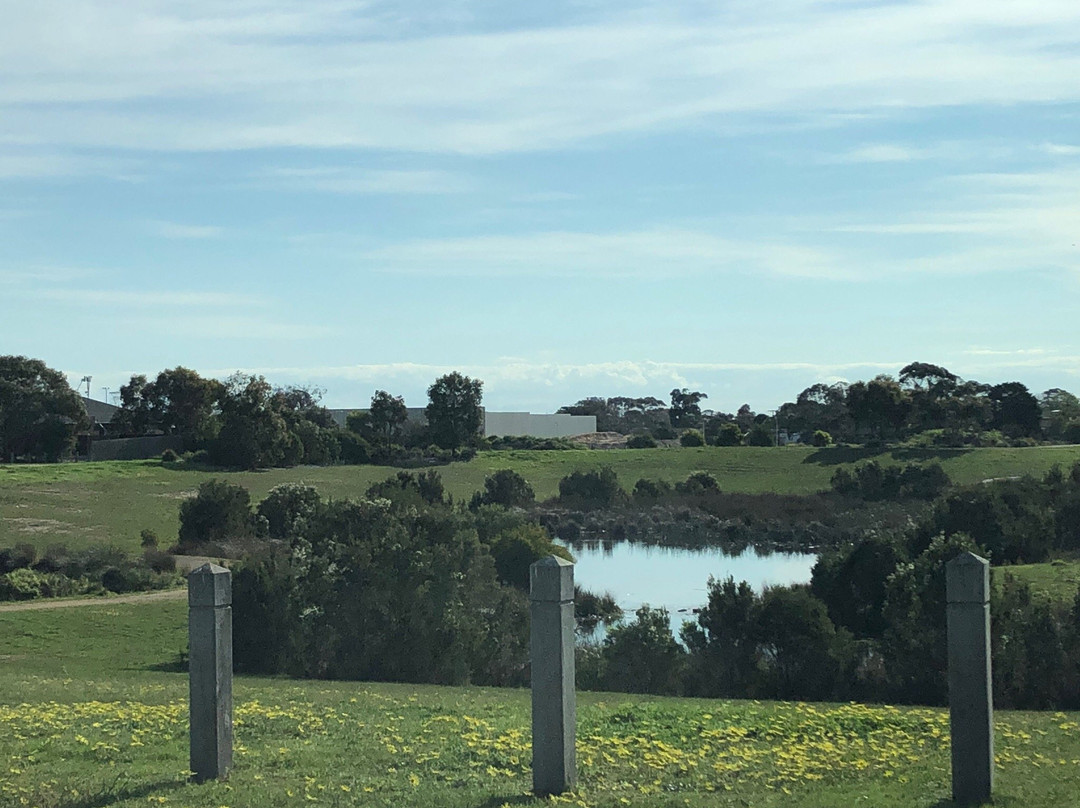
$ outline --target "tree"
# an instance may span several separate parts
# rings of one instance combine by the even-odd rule
[[[214,379],[205,379],[192,370],[179,366],[173,369],[160,372],[149,390],[148,395],[154,420],[164,433],[180,435],[192,443],[202,443],[212,438],[215,427],[214,418],[215,407],[224,390],[222,383]]]
[[[236,373],[227,380],[221,400],[221,430],[213,446],[214,460],[223,465],[252,469],[263,467],[293,465],[299,461],[303,448],[298,438],[290,432],[274,398],[270,386],[263,377]]]
[[[214,437],[217,426],[215,408],[225,388],[218,380],[204,378],[194,371],[181,366],[170,370],[162,370],[153,382],[148,382],[146,375],[133,375],[127,384],[120,387],[121,409],[114,417],[113,424],[133,434],[140,435],[156,430],[166,434],[182,436],[190,447],[202,445]]]
[[[996,428],[1013,435],[1036,436],[1040,434],[1040,418],[1041,414],[1038,399],[1030,393],[1026,386],[1018,382],[1010,382],[992,386],[989,390],[987,396],[992,403],[993,420],[992,425]]]
[[[455,371],[439,378],[428,388],[429,403],[424,410],[434,442],[442,448],[456,451],[475,440],[482,424],[483,412],[481,406],[483,381],[474,380]]]
[[[372,397],[369,413],[371,426],[374,432],[385,440],[385,449],[389,452],[393,442],[407,418],[407,409],[403,398],[399,396],[392,396],[386,391],[378,390]]]
[[[0,357],[0,457],[11,461],[21,456],[57,461],[72,448],[75,433],[89,424],[81,398],[68,384],[63,374],[46,366],[42,360],[10,355]]]
[[[887,375],[879,375],[869,382],[856,382],[847,389],[847,405],[852,417],[858,426],[866,428],[873,437],[880,440],[888,434],[896,434],[904,424],[910,407],[910,397],[893,378]]]
[[[150,385],[146,376],[142,374],[131,375],[128,383],[120,387],[120,399],[121,403],[119,411],[114,414],[111,422],[112,426],[129,434],[140,435],[146,434],[150,430],[152,417],[151,408],[151,403],[147,395]]]
[[[676,389],[671,390],[671,406],[669,415],[672,427],[679,428],[702,425],[702,415],[700,402],[708,397],[704,392],[690,391],[686,388]]]
[[[1048,438],[1059,440],[1065,437],[1065,433],[1069,425],[1080,420],[1080,400],[1074,395],[1060,388],[1053,388],[1043,392],[1040,401],[1041,415],[1045,433]]]

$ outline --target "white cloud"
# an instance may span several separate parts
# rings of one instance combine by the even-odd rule
[[[265,171],[260,176],[273,184],[296,190],[303,190],[345,194],[442,194],[459,193],[467,190],[472,186],[468,180],[451,172],[435,170],[374,170],[337,166],[309,168],[276,168]]]
[[[692,6],[648,5],[627,11],[619,4],[593,6],[588,22],[521,30],[495,30],[465,14],[449,35],[432,36],[425,25],[406,22],[380,7],[324,2],[189,3],[88,0],[75,6],[44,1],[7,8],[0,38],[0,103],[4,110],[0,142],[191,150],[284,146],[369,147],[401,150],[483,153],[550,148],[609,133],[640,131],[713,119],[737,126],[739,117],[797,116],[830,117],[887,113],[898,109],[1078,101],[1080,6],[1071,0],[1020,4],[1006,0],[941,0],[935,3],[856,4],[789,0],[768,4],[727,4],[711,12],[691,11]]]
[[[220,237],[225,232],[222,227],[210,225],[194,225],[164,221],[155,221],[149,223],[151,230],[157,235],[171,239],[193,239],[200,240]]]
[[[830,254],[812,247],[774,243],[731,240],[704,232],[681,229],[653,229],[618,233],[546,232],[512,236],[493,235],[408,242],[371,251],[361,256],[364,263],[382,272],[441,275],[510,276],[539,275],[581,277],[610,276],[658,277],[719,272],[767,273],[786,276],[832,278],[848,277],[840,264]]]
[[[1080,156],[1080,146],[1067,144],[1045,143],[1042,148],[1048,154],[1058,156]]]

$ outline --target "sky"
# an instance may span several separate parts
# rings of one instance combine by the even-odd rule
[[[815,382],[867,379],[917,360],[943,365],[963,378],[1080,390],[1080,4],[1073,0],[937,0],[924,2],[555,0],[525,4],[478,0],[229,0],[0,0],[0,353],[38,357],[102,400],[131,377],[181,365],[221,379],[234,371],[263,374],[273,383],[321,386],[328,407],[363,406],[382,388],[422,407],[432,380],[454,369],[483,380],[488,409],[548,412],[587,396],[666,396],[676,386],[707,392],[712,410],[772,409]]]

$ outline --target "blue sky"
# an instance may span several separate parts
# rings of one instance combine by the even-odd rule
[[[674,386],[704,390],[715,409],[772,408],[814,382],[867,378],[917,360],[942,364],[965,378],[1080,390],[1080,6],[1075,0],[891,2],[780,0],[770,3],[569,1],[527,4],[438,0],[396,2],[145,0],[0,2],[0,352],[33,355],[77,379],[91,373],[95,399],[137,374],[182,365],[220,377],[240,368],[276,382],[319,385],[329,406],[362,406],[379,387],[422,406],[429,382],[453,368],[483,379],[489,408],[549,411],[588,395],[665,395]]]

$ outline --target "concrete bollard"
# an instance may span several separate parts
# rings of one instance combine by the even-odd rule
[[[189,627],[190,765],[195,782],[227,778],[232,762],[233,731],[232,722],[232,642],[231,573],[225,568],[208,563],[191,572],[188,577]]]
[[[531,627],[530,641],[533,753],[533,791],[539,795],[551,795],[573,790],[576,782],[576,722],[574,593],[573,564],[554,555],[532,563],[530,571]]]
[[[991,800],[994,764],[990,618],[989,605],[989,561],[966,551],[946,564],[949,702],[950,709],[953,800],[960,805],[980,804]]]

